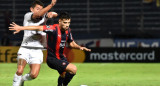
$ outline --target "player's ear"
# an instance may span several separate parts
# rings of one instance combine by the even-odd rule
[[[60,18],[58,22],[59,22],[60,24],[61,20]]]
[[[30,11],[33,12],[33,8],[31,7],[30,6]]]

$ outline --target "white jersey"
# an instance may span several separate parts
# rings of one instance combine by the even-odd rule
[[[28,30],[24,30],[24,35],[23,40],[21,46],[24,47],[40,48],[42,48],[46,47],[47,43],[46,42],[46,33],[45,33],[42,31],[38,31]],[[25,14],[24,19],[23,26],[35,26],[44,25],[46,23],[47,19],[45,16],[45,15],[37,22],[32,21],[31,16],[32,18],[33,13],[31,12],[29,12]]]

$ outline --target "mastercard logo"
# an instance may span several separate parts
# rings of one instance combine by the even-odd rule
[[[80,62],[78,63],[83,62],[85,61],[85,52],[81,50],[75,49],[66,48],[64,51],[64,52],[66,56],[68,61],[71,62]]]

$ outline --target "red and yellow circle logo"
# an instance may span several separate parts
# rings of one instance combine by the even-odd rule
[[[66,48],[64,51],[64,52],[66,56],[68,61],[71,62],[84,62],[85,60],[85,52],[81,50],[75,49]]]

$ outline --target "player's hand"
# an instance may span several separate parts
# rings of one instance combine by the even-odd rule
[[[92,50],[85,47],[80,47],[80,50],[89,51],[90,52]]]
[[[58,16],[59,15],[55,12],[48,12],[47,17],[50,18],[54,18]]]
[[[54,6],[55,5],[57,0],[52,0],[51,5]]]
[[[11,28],[8,30],[15,30],[14,33],[15,34],[20,32],[21,30],[20,31],[21,26],[20,26],[15,23],[13,21],[10,25],[12,26],[8,28]]]

